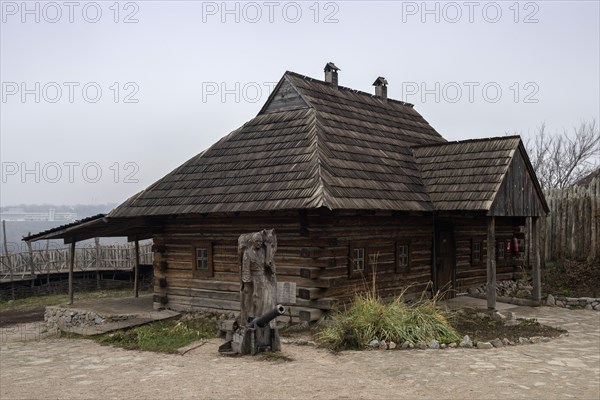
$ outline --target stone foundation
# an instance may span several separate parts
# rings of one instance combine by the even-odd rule
[[[508,280],[504,281],[496,281],[496,293],[497,297],[501,297],[531,298],[533,287],[531,281],[521,280]],[[468,289],[468,293],[475,296],[485,294],[487,293],[486,285],[482,283],[482,285]]]

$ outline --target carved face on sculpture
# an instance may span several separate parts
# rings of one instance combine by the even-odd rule
[[[276,238],[274,229],[268,230],[261,230],[262,239],[266,249],[265,256],[265,262],[267,266],[272,267],[273,263],[274,255],[276,251]]]
[[[259,232],[252,234],[251,241],[252,246],[256,249],[260,249],[262,247],[263,243],[263,235]]]

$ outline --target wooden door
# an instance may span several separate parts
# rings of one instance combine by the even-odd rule
[[[455,245],[453,228],[448,226],[445,226],[436,228],[436,257],[434,282],[436,291],[440,291],[445,292],[444,298],[451,298],[455,297],[454,285],[455,267]]]

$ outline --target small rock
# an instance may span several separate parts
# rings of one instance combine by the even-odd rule
[[[530,342],[529,338],[519,337],[518,342],[520,344],[529,344]]]
[[[505,312],[504,315],[507,321],[508,320],[515,320],[516,318],[516,316],[514,312]]]
[[[445,349],[449,346],[447,344],[443,343],[441,344],[440,345],[440,349]]]
[[[438,349],[440,348],[440,344],[439,341],[435,340],[431,340],[428,344],[428,348],[431,349]]]
[[[395,342],[391,341],[390,342],[388,346],[388,349],[391,350],[395,349],[397,346]]]
[[[477,342],[477,348],[480,349],[490,349],[494,347],[490,342]]]
[[[516,292],[515,296],[518,297],[522,298],[526,298],[531,296],[531,291],[526,289],[520,289]]]
[[[402,345],[401,348],[404,349],[410,349],[414,348],[414,346],[413,342],[409,341],[405,341]]]
[[[502,340],[502,344],[505,346],[513,345],[513,341],[512,343],[508,338],[503,338]]]
[[[595,310],[600,311],[600,303],[598,304],[593,307],[594,309]]]
[[[555,305],[559,307],[565,307],[565,305],[563,301],[561,300],[556,300]]]
[[[529,338],[530,343],[537,344],[535,343],[540,343],[542,338],[539,336],[534,336]]]
[[[495,311],[491,313],[491,319],[495,321],[503,321],[507,318],[504,315],[497,311]]]
[[[591,304],[586,304],[584,308],[586,310],[593,310],[593,306],[592,308]]]
[[[546,304],[550,306],[554,306],[556,301],[553,295],[551,294],[547,295]]]
[[[500,348],[498,347],[503,347],[503,341],[498,338],[496,338],[489,343],[491,343],[493,347]]]
[[[97,325],[102,324],[103,320],[100,316],[96,316],[94,320],[94,323]]]
[[[469,288],[468,290],[468,294],[471,295],[477,295],[479,292],[477,288]]]
[[[450,348],[456,348],[458,346],[457,343],[453,342],[451,343],[449,343],[448,346]]]
[[[519,324],[519,321],[515,320],[506,320],[505,323],[506,326],[515,326]]]
[[[373,340],[368,344],[374,349],[378,349],[379,347],[379,341],[377,340]]]
[[[428,347],[426,343],[422,342],[416,342],[418,343],[414,346],[418,349],[427,349],[427,347]]]
[[[379,349],[382,350],[387,350],[387,342],[385,340],[381,340],[379,343]]]
[[[551,338],[549,337],[545,337],[545,336],[541,338],[541,342],[545,343],[550,342]]]
[[[465,335],[461,341],[459,345],[460,347],[465,348],[471,348],[473,347],[473,343],[469,336],[467,335]]]
[[[484,313],[482,312],[478,312],[474,315],[478,318],[480,319],[484,319],[488,316]]]

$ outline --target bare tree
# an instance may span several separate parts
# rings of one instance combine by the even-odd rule
[[[600,132],[595,120],[589,122],[583,121],[579,127],[574,127],[571,133],[565,128],[562,133],[548,134],[544,122],[538,129],[533,138],[529,138],[525,144],[528,153],[532,164],[542,188],[564,188],[570,186],[596,169],[600,167]]]

